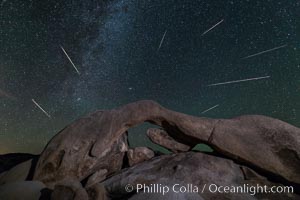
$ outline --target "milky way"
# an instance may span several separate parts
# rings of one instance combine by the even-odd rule
[[[56,1],[33,1],[7,0],[0,3],[0,153],[15,152],[28,152],[39,153],[50,138],[62,128],[79,117],[98,109],[110,109],[139,99],[152,99],[171,109],[193,115],[217,118],[227,118],[247,114],[261,114],[281,119],[300,127],[299,113],[300,105],[300,2],[296,0],[285,1],[281,0],[271,1],[259,0],[244,1],[178,0],[154,0]],[[131,141],[132,145],[142,145],[149,142],[143,137],[145,129],[132,130],[137,136]],[[208,84],[270,76],[268,79],[207,87]],[[241,58],[278,47],[284,44],[282,48],[245,59]],[[33,98],[52,118],[47,117],[32,101]],[[216,108],[201,114],[214,105],[221,105]],[[221,23],[203,35],[207,30],[219,22]],[[67,58],[61,47],[63,47],[70,59]]]

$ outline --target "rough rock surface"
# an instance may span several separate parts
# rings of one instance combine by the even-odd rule
[[[140,101],[107,111],[98,111],[76,121],[57,134],[47,145],[39,158],[38,163],[28,161],[11,168],[25,158],[15,160],[14,156],[0,156],[0,170],[5,170],[0,176],[0,199],[42,199],[47,200],[51,198],[57,200],[63,199],[102,200],[112,197],[124,199],[184,199],[188,200],[197,199],[247,199],[251,200],[260,199],[299,199],[300,187],[300,129],[279,120],[257,115],[239,117],[232,119],[210,119],[191,116],[169,110],[152,101]],[[153,184],[172,185],[177,184],[194,190],[196,188],[202,191],[202,187],[206,184],[213,184],[225,186],[240,186],[246,183],[250,186],[258,184],[271,186],[283,184],[294,186],[296,194],[281,193],[273,194],[269,193],[256,195],[228,193],[224,194],[207,192],[209,188],[205,188],[203,193],[198,191],[190,193],[169,193],[164,196],[156,193],[146,194],[142,192],[128,194],[124,189],[129,182],[134,187],[138,184],[145,184],[144,188]],[[152,158],[155,154],[147,148],[137,148],[128,150],[127,129],[146,121],[160,126],[164,129],[149,129],[147,134],[152,141],[176,153]],[[197,143],[206,143],[215,150],[211,155],[193,152],[185,152],[192,149]],[[44,183],[24,180],[34,179]],[[126,169],[121,170],[128,165],[127,160],[131,166]],[[37,160],[34,155],[33,161]]]
[[[108,141],[109,138],[104,138],[97,134],[101,133],[101,127],[97,126],[97,121],[88,119],[80,119],[78,122],[63,130],[62,132],[52,139],[42,154],[42,156],[38,162],[37,167],[35,171],[34,180],[39,180],[45,183],[49,188],[53,189],[55,184],[67,178],[75,178],[81,181],[86,178],[91,179],[87,181],[90,185],[95,180],[100,181],[107,177],[100,174],[99,171],[107,170],[106,176],[121,169],[123,162],[123,158],[128,148],[127,139],[127,135],[125,134],[112,141]],[[102,149],[96,150],[94,149],[97,144],[98,140],[102,141],[103,140]]]
[[[157,144],[175,153],[178,152],[185,152],[191,149],[191,147],[189,146],[176,141],[165,131],[161,129],[153,128],[151,128],[147,130],[147,135],[153,143]]]
[[[90,187],[86,188],[89,198],[89,200],[108,200],[111,198],[109,198],[107,193],[106,190],[102,184],[98,183]]]
[[[41,196],[41,190],[45,188],[46,187],[42,182],[36,181],[16,181],[18,182],[14,182],[6,184],[0,186],[0,199],[3,200],[39,200]]]
[[[68,178],[68,179],[58,182],[55,186],[51,196],[51,200],[88,200],[88,195],[86,191],[82,186],[80,182],[79,183],[77,179]]]
[[[101,169],[97,171],[89,177],[87,182],[85,186],[85,187],[89,187],[100,182],[105,179],[108,173],[108,170],[106,169]]]
[[[129,165],[129,166],[133,166],[134,165],[150,159],[154,157],[155,154],[154,153],[152,150],[146,147],[135,147],[137,148],[129,149],[127,153],[127,154]]]
[[[110,196],[115,197],[128,194],[125,190],[126,184],[131,184],[136,191],[136,184],[144,184],[151,187],[153,184],[165,186],[169,186],[170,190],[166,197],[161,194],[155,194],[156,192],[152,192],[153,194],[145,194],[141,189],[138,195],[133,195],[131,199],[198,199],[213,200],[216,199],[242,199],[246,200],[265,199],[267,196],[245,194],[227,193],[213,193],[209,191],[209,184],[215,184],[219,186],[240,186],[244,184],[254,185],[259,184],[272,186],[277,184],[271,183],[264,178],[254,174],[250,176],[245,177],[244,170],[249,170],[248,168],[235,164],[233,161],[226,159],[197,152],[190,152],[186,153],[183,153],[159,156],[124,170],[119,174],[108,179],[103,182]],[[296,199],[300,196],[289,194],[277,194],[273,196],[271,194],[267,194],[269,199]],[[186,188],[188,192],[176,194],[171,190],[175,183]],[[176,185],[175,191],[179,189]],[[243,167],[244,171],[240,168]]]
[[[103,163],[120,165],[122,154],[127,145],[124,140],[119,137],[131,127],[146,121],[153,123],[162,127],[167,131],[169,135],[178,141],[189,146],[193,146],[199,143],[204,143],[208,144],[218,152],[232,159],[240,161],[272,174],[274,174],[288,181],[300,184],[300,129],[282,121],[267,117],[255,115],[251,116],[243,116],[232,119],[210,119],[191,116],[169,110],[152,101],[138,101],[112,110],[96,112],[76,121],[57,134],[48,144],[41,155],[35,172],[34,179],[43,181],[49,188],[53,187],[56,182],[67,176],[76,176],[80,181],[99,170],[108,168]],[[116,152],[112,152],[115,146],[119,147],[120,151]],[[120,160],[110,159],[115,155]],[[105,162],[109,159],[111,163]]]

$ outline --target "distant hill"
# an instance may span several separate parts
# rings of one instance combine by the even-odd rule
[[[26,153],[8,153],[10,154],[6,154],[0,155],[0,173],[1,173],[10,169],[16,165],[22,162],[26,161],[30,159],[37,158],[38,156],[39,155],[35,155]]]

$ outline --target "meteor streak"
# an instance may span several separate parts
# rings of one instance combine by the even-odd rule
[[[158,52],[161,47],[163,43],[165,36],[167,32],[167,29],[164,33],[164,34],[161,40],[158,48],[157,50]]]
[[[202,34],[201,36],[203,36],[212,30],[224,21],[224,19],[223,19],[217,23],[203,33]]]
[[[203,114],[219,106],[219,104],[216,105],[200,113]]]
[[[47,117],[51,118],[51,116],[38,104],[33,98],[32,101]]]
[[[287,46],[287,44],[280,46],[267,50],[257,53],[250,55],[242,58],[240,59],[245,59],[253,57],[266,53],[277,50],[283,48]]]
[[[60,46],[62,50],[72,65],[78,74],[79,76],[80,74],[80,73],[75,65],[65,50],[62,46]]]
[[[225,82],[216,83],[208,85],[208,87],[220,85],[224,85],[229,84],[242,82],[251,81],[257,80],[270,78],[270,76],[266,76],[262,77],[250,78],[247,79],[237,80]]]

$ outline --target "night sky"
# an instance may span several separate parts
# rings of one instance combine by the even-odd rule
[[[294,0],[163,0],[105,0],[99,1],[79,0],[75,1],[31,0],[0,0],[0,153],[17,152],[39,153],[53,135],[77,118],[97,109],[110,109],[131,102],[143,99],[152,99],[173,110],[199,116],[218,118],[229,118],[246,114],[261,114],[277,118],[300,127],[300,0]],[[145,145],[144,129],[134,129],[135,138],[131,141],[132,145]],[[259,77],[271,76],[265,79],[208,87],[209,84]],[[282,48],[246,59],[241,58],[283,45],[287,45]],[[80,73],[78,74],[60,47],[65,49]],[[47,117],[32,101],[33,98],[52,118]],[[222,20],[222,22],[206,34],[201,34]],[[202,114],[202,112],[216,105],[220,105]]]

